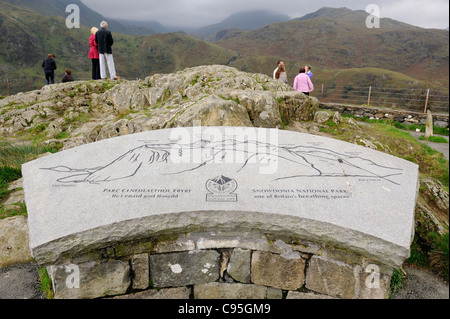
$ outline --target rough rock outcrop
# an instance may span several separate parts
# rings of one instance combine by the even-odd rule
[[[122,81],[118,82],[96,81],[76,82],[47,86],[40,90],[8,97],[0,101],[0,137],[28,133],[47,143],[63,143],[65,149],[113,137],[153,130],[183,126],[191,126],[200,121],[203,126],[237,126],[273,128],[280,127],[291,120],[311,120],[318,109],[318,99],[308,97],[284,84],[261,74],[252,74],[239,71],[234,68],[217,65],[190,68],[173,74],[158,74],[139,81]]]

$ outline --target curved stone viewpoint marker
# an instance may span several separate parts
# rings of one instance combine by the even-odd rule
[[[363,147],[331,139],[306,134],[268,129],[222,127],[193,127],[154,131],[105,140],[45,157],[23,165],[24,186],[29,219],[30,244],[33,256],[42,265],[53,265],[75,256],[123,242],[174,234],[217,231],[258,231],[264,234],[289,236],[349,251],[393,267],[399,267],[409,255],[414,231],[414,211],[416,202],[418,179],[418,166],[407,161]]]

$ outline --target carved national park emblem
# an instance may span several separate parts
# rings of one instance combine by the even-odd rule
[[[238,186],[237,181],[222,175],[213,179],[207,180],[206,187],[209,192],[206,199],[207,202],[238,202],[237,194],[233,193],[237,190]]]

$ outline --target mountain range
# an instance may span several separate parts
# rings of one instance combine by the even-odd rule
[[[273,13],[262,10],[258,10],[254,11],[249,11],[236,13],[217,23],[201,27],[201,28],[182,26],[165,26],[157,21],[135,21],[124,19],[115,19],[119,22],[126,25],[143,27],[152,30],[158,33],[184,32],[206,40],[214,39],[210,37],[221,30],[233,29],[249,31],[254,30],[269,24],[280,22],[285,22],[290,20],[289,16],[283,14]]]
[[[236,36],[216,43],[222,46],[237,51],[243,55],[254,55],[277,56],[281,58],[311,64],[320,69],[342,69],[375,67],[402,73],[420,80],[448,79],[449,57],[449,33],[444,30],[423,29],[389,19],[381,19],[381,29],[367,29],[365,22],[368,15],[362,11],[354,11],[344,8],[337,9],[331,8],[324,8],[312,14],[283,23],[272,24],[251,32],[241,33]]]
[[[290,19],[288,15],[270,13],[266,11],[251,11],[249,12],[243,12],[234,14],[219,23],[203,27],[192,32],[193,35],[205,40],[214,41],[220,40],[220,34],[226,31],[234,30],[251,31],[274,23],[285,22],[289,21]]]
[[[127,24],[123,24],[111,19],[107,19],[98,13],[92,10],[88,7],[80,0],[38,0],[40,1],[32,0],[3,0],[0,2],[6,2],[16,6],[24,7],[30,9],[36,13],[46,16],[53,17],[64,17],[67,15],[66,11],[66,7],[71,4],[77,5],[80,9],[80,23],[85,26],[90,28],[95,25],[97,28],[102,20],[108,20],[109,26],[117,32],[130,35],[149,35],[158,33],[149,28]]]
[[[374,83],[381,87],[422,88],[427,87],[436,88],[448,95],[449,61],[449,32],[444,30],[424,29],[386,18],[381,19],[381,29],[368,29],[365,24],[367,13],[343,8],[324,8],[291,21],[285,16],[267,13],[260,11],[236,14],[220,23],[195,30],[190,35],[184,32],[162,33],[154,34],[165,27],[155,22],[146,25],[136,22],[136,26],[129,26],[131,22],[107,20],[115,38],[114,53],[119,76],[131,79],[141,78],[158,73],[170,73],[194,66],[208,64],[222,64],[235,67],[243,71],[271,75],[278,59],[284,59],[291,83],[301,65],[311,64],[315,75],[314,81],[328,86],[351,85],[356,86]],[[43,86],[40,63],[48,53],[55,53],[60,70],[70,66],[76,79],[90,79],[90,62],[87,58],[89,29],[105,18],[87,7],[79,0],[8,0],[2,2],[0,9],[0,78],[8,79],[32,78],[32,88]],[[65,25],[65,8],[67,3],[78,4],[81,11],[81,29],[67,29]],[[19,91],[27,87],[25,83],[19,84]],[[58,71],[57,78],[63,75],[63,71]],[[0,95],[6,93],[0,88]]]

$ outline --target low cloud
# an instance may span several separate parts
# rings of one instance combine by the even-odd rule
[[[257,1],[249,0],[168,0],[164,1],[146,0],[82,0],[82,2],[94,10],[107,17],[111,18],[141,21],[157,21],[166,26],[200,27],[219,22],[234,13],[255,10],[264,10],[275,13],[285,14],[293,18],[300,17],[324,7],[346,7],[353,10],[364,10],[370,4],[375,4],[380,7],[382,17],[386,17],[427,28],[435,27],[442,28],[448,27],[449,13],[449,0],[371,0],[367,1],[353,0],[338,1],[328,0],[307,1],[303,0],[279,0],[275,2],[271,0],[261,0]]]
[[[423,26],[429,28],[438,28],[442,29],[448,27],[449,19],[449,1],[439,1],[435,0],[431,1],[411,0],[404,0],[400,1],[395,1],[389,2],[381,6],[381,17],[387,17],[414,25]]]

